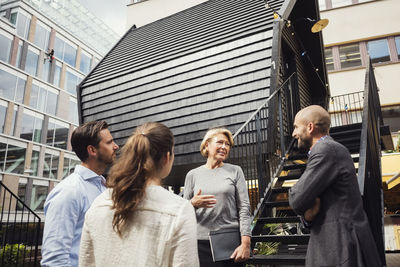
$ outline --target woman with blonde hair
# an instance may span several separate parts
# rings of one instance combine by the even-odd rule
[[[234,142],[231,132],[224,128],[215,128],[209,130],[204,137],[200,147],[200,152],[208,160],[205,164],[189,172],[186,177],[184,191],[184,198],[190,200],[195,209],[198,226],[198,246],[200,266],[244,266],[242,262],[248,259],[250,254],[250,226],[251,222],[250,215],[250,206],[246,183],[242,169],[238,166],[230,164],[224,162],[227,158]],[[216,262],[213,261],[209,239],[209,235],[211,231],[224,231],[237,228],[238,236],[237,238],[239,243],[237,247],[233,249],[230,259]]]
[[[95,200],[86,214],[82,235],[79,259],[80,266],[163,266],[198,266],[195,213],[191,204],[187,201],[161,187],[161,181],[170,173],[174,158],[173,150],[174,142],[172,133],[165,125],[153,122],[139,126],[123,147],[120,157],[111,170],[107,182],[108,189]]]

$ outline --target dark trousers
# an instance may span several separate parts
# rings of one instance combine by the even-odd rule
[[[210,242],[207,240],[198,240],[198,251],[200,263],[200,267],[243,267],[246,265],[243,263],[236,263],[232,260],[213,262],[211,250],[210,246]]]

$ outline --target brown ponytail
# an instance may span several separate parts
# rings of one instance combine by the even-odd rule
[[[107,186],[113,189],[111,198],[113,202],[112,208],[115,209],[114,217],[112,222],[114,230],[121,236],[124,227],[129,219],[145,196],[145,188],[147,179],[158,169],[161,167],[161,160],[168,152],[172,153],[174,142],[173,135],[169,128],[160,123],[150,122],[139,126],[133,134],[127,141],[122,149],[120,157],[111,169],[109,177],[107,180]]]

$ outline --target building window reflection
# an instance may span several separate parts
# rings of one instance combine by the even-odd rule
[[[31,165],[31,170],[33,171],[32,174],[34,176],[38,176],[38,172],[39,160],[40,152],[38,151],[33,150],[32,152]]]
[[[388,44],[387,39],[377,39],[379,40],[368,41],[367,46],[368,54],[370,55],[372,63],[379,63],[383,62],[390,61],[390,57]]]
[[[43,169],[43,177],[45,177],[53,179],[57,179],[57,172],[58,168],[59,156],[57,155],[46,153],[45,156],[44,164]]]
[[[61,76],[62,67],[61,63],[57,62],[56,63],[55,67],[54,76],[53,85],[57,87],[63,88],[63,85],[60,84],[60,80]]]
[[[27,140],[36,142],[40,142],[41,140],[42,129],[44,117],[43,115],[32,111],[27,109],[24,109],[23,113],[22,122],[22,128],[21,132],[20,137]]]
[[[30,46],[29,45],[26,58],[25,69],[26,72],[33,76],[36,76],[37,72],[38,63],[39,59],[39,50],[36,49]]]
[[[0,133],[4,133],[4,129],[5,125],[6,116],[8,104],[9,103],[0,99]]]
[[[50,118],[49,121],[47,135],[47,142],[46,140],[47,145],[48,145],[63,149],[67,149],[68,133],[69,129],[69,125],[60,121]]]
[[[77,95],[76,88],[82,79],[82,78],[78,76],[79,75],[69,69],[67,69],[66,74],[66,82],[65,87],[66,91],[74,95],[75,96]]]
[[[47,50],[49,41],[50,33],[50,28],[46,26],[39,21],[37,21],[36,26],[35,34],[34,43],[35,44],[43,50]]]
[[[56,113],[57,104],[58,100],[58,93],[56,90],[52,89],[46,89],[36,84],[33,84],[31,89],[31,93],[29,106],[52,115],[55,115]]]
[[[91,66],[91,57],[88,55],[82,50],[80,64],[80,71],[81,71],[86,74],[88,74],[90,70]]]
[[[18,35],[23,38],[26,39],[28,38],[29,30],[31,19],[31,17],[27,14],[25,14],[20,11],[18,13],[16,22],[17,34]],[[12,24],[12,19],[11,22]]]
[[[19,103],[23,103],[24,98],[25,90],[26,79],[22,79],[22,78],[15,75],[9,70],[7,71],[0,69],[0,97],[3,97]]]
[[[43,211],[44,204],[48,194],[48,187],[49,183],[48,181],[38,180],[34,180],[33,182],[32,191],[31,208],[32,210],[37,212],[38,211]]]
[[[395,42],[396,46],[397,54],[398,59],[400,59],[400,36],[396,36],[395,38]]]
[[[76,165],[80,164],[80,161],[75,159],[64,157],[63,175],[63,179],[64,178],[73,173]]]
[[[12,39],[13,39],[12,35],[9,34],[2,31],[0,31],[0,60],[8,63],[9,61],[11,51],[12,43]]]
[[[55,56],[61,60],[72,66],[75,66],[76,60],[76,58],[77,46],[71,44],[56,36],[54,46]]]
[[[6,154],[5,159],[6,157],[5,163],[4,172],[11,173],[19,174],[23,174],[24,172],[24,163],[25,159],[26,149],[25,147],[22,147],[9,143],[6,148]]]

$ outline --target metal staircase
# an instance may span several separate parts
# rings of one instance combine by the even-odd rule
[[[282,84],[234,135],[236,148],[231,151],[231,163],[242,165],[247,181],[253,216],[252,239],[253,256],[246,263],[256,266],[304,265],[308,242],[310,237],[308,229],[302,227],[300,219],[289,206],[288,197],[288,189],[294,185],[306,168],[307,160],[307,154],[297,149],[296,142],[291,136],[292,126],[295,114],[299,110],[293,104],[289,110],[285,102],[295,103],[295,89],[292,80],[297,78],[294,72]],[[391,149],[381,140],[388,140],[380,133],[389,132],[383,124],[376,84],[371,63],[367,68],[365,90],[358,98],[358,104],[350,101],[351,105],[347,104],[341,109],[330,108],[331,116],[334,126],[330,130],[330,135],[337,141],[347,147],[351,154],[358,174],[358,180],[366,211],[370,224],[382,261],[385,262],[383,238],[383,198],[381,182],[380,161],[380,149]],[[331,97],[331,103],[340,101],[341,96],[336,99]]]

